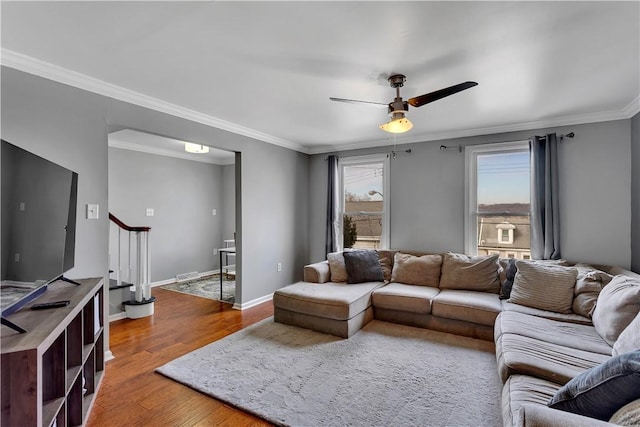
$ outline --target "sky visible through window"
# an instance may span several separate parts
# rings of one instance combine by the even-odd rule
[[[382,200],[381,196],[383,188],[383,165],[379,163],[373,164],[348,166],[344,168],[344,186],[345,192],[351,193],[362,198],[359,200]],[[374,192],[373,195],[369,195],[370,190]]]
[[[477,159],[477,203],[486,205],[508,203],[530,203],[530,172],[529,151],[522,152],[479,155]]]

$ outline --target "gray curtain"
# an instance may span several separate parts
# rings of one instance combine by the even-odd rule
[[[337,188],[338,184],[338,160],[335,154],[327,157],[328,168],[327,195],[326,224],[325,249],[326,254],[337,251],[338,249],[339,223],[338,213],[339,204],[338,197],[339,189]]]
[[[555,132],[544,137],[533,137],[530,141],[531,167],[531,254],[533,259],[557,259],[561,258],[560,249],[560,238],[558,180],[558,165],[557,148],[558,142]]]

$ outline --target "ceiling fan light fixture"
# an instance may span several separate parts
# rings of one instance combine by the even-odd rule
[[[209,147],[204,145],[187,142],[185,142],[185,150],[186,152],[199,154],[204,154],[209,152]]]
[[[412,129],[413,125],[409,119],[405,118],[403,113],[399,114],[394,112],[392,119],[386,123],[380,125],[380,129],[387,132],[392,133],[404,133]]]

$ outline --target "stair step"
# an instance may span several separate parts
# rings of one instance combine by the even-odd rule
[[[133,286],[133,284],[122,281],[120,285],[118,287],[117,280],[115,279],[110,279],[109,282],[109,288],[110,290],[127,288]]]

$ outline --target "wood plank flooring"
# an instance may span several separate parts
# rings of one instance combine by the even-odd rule
[[[270,426],[266,422],[155,373],[154,369],[180,356],[226,336],[272,315],[273,307],[271,301],[244,311],[234,310],[228,304],[166,290],[155,288],[152,293],[157,297],[154,315],[143,319],[124,319],[110,323],[110,348],[116,359],[107,362],[105,376],[87,423],[88,427],[117,426]]]

